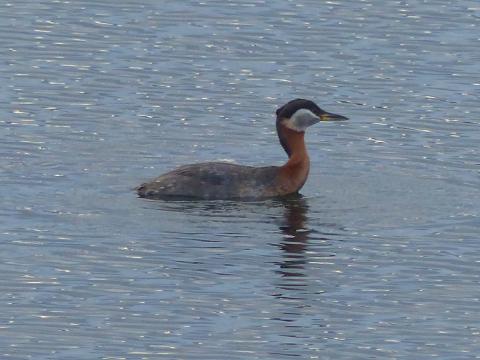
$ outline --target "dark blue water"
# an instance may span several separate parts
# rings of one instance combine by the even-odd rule
[[[194,359],[471,359],[480,357],[480,166],[479,155],[480,127],[480,6],[477,1],[181,1],[0,1],[0,332],[1,359]],[[316,125],[306,134],[312,167],[302,198],[253,202],[165,202],[137,199],[133,187],[181,164],[222,159],[253,165],[280,164],[286,159],[275,135],[274,109],[296,96],[310,98],[329,111],[350,117],[350,122]]]

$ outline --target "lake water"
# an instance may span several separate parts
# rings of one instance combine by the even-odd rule
[[[5,359],[377,359],[480,359],[480,5],[478,1],[312,1],[112,1],[0,1],[0,240],[0,358]],[[306,137],[312,164],[310,176],[300,198],[251,202],[166,202],[138,199],[133,187],[181,164],[224,159],[252,165],[281,164],[286,158],[276,139],[274,109],[297,96],[312,99],[326,110],[350,117],[347,123],[322,123],[311,128]]]

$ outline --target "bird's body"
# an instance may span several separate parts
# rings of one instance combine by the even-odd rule
[[[158,177],[151,182],[141,185],[138,189],[139,196],[148,197],[178,198],[182,197],[189,198],[220,199],[247,198],[268,197],[275,186],[275,180],[277,171],[277,167],[258,167],[238,165],[229,163],[219,162],[209,162],[182,166]],[[259,195],[258,190],[259,188],[261,192]]]
[[[327,117],[331,119],[347,119],[342,116],[326,113],[312,102],[307,100],[298,99],[290,102],[277,110],[277,132],[282,145],[289,156],[289,160],[282,166],[255,167],[219,162],[212,162],[186,165],[164,174],[138,187],[137,192],[140,197],[158,199],[173,199],[186,198],[209,199],[256,199],[283,196],[297,192],[304,184],[308,176],[310,164],[304,141],[304,132],[306,127]]]

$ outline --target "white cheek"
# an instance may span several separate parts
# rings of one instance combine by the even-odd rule
[[[287,128],[297,131],[302,132],[300,131],[305,131],[306,128],[300,127],[294,123],[295,122],[291,120],[293,119],[289,119],[284,122],[284,123]]]
[[[316,115],[309,110],[305,109],[300,109],[295,112],[291,117],[291,118],[285,121],[285,125],[289,128],[296,131],[305,131],[307,127],[311,126],[320,120]]]

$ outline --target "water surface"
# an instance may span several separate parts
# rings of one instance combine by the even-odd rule
[[[267,1],[103,1],[22,1],[0,3],[0,167],[0,257],[0,352],[2,359],[405,359],[470,359],[480,357],[479,272],[480,186],[479,140],[480,7],[476,1]],[[251,202],[166,202],[138,199],[132,189],[143,181],[184,163],[224,159],[252,165],[281,164],[286,158],[276,139],[273,110],[296,96],[313,99],[327,110],[350,117],[350,122],[316,125],[306,135],[313,168],[300,198]]]

